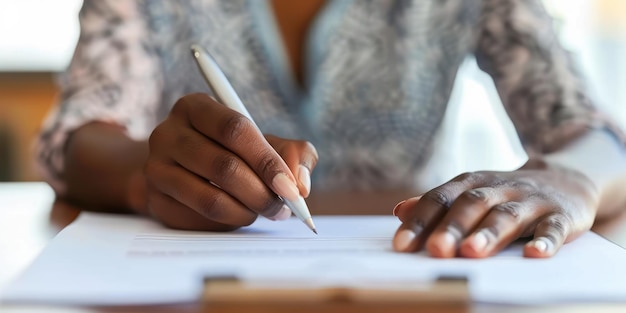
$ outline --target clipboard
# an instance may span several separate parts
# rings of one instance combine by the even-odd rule
[[[395,313],[405,310],[413,312],[419,307],[419,312],[426,312],[432,310],[438,312],[468,312],[471,301],[468,286],[468,278],[463,276],[441,276],[426,286],[422,283],[414,288],[405,285],[401,288],[381,288],[319,287],[293,288],[274,286],[263,286],[259,284],[249,284],[234,277],[215,277],[205,279],[202,297],[202,302],[209,312],[213,310],[221,312],[244,312],[248,310],[258,311],[277,312],[281,311],[302,313],[307,312],[323,312],[329,311],[345,312],[350,311],[369,312],[393,309]]]

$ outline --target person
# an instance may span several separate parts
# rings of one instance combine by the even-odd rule
[[[509,172],[482,171],[465,173],[418,196],[401,201],[393,210],[402,223],[392,241],[395,251],[410,252],[425,249],[432,257],[490,257],[520,237],[532,237],[524,247],[526,257],[549,257],[601,219],[621,213],[625,203],[626,152],[623,132],[593,106],[571,57],[558,43],[550,19],[539,0],[365,1],[202,1],[85,1],[80,13],[81,34],[70,66],[60,78],[61,100],[43,126],[37,149],[38,164],[57,195],[90,210],[143,213],[172,228],[227,231],[251,224],[259,215],[281,221],[292,214],[279,197],[308,196],[311,190],[389,190],[412,187],[432,149],[434,134],[440,125],[459,65],[468,54],[474,53],[482,70],[491,75],[530,160],[520,168]],[[202,45],[216,58],[263,132],[261,135],[246,118],[213,100],[188,50],[193,42]]]

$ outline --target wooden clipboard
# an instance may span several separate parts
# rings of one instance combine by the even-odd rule
[[[307,308],[319,313],[319,309],[341,312],[351,311],[366,312],[379,311],[383,309],[394,308],[394,313],[404,311],[403,308],[413,312],[419,307],[419,312],[426,312],[430,310],[438,312],[467,312],[471,301],[468,288],[468,280],[464,277],[455,277],[444,276],[429,284],[427,289],[422,284],[414,289],[404,287],[399,289],[381,288],[352,288],[340,287],[306,288],[296,289],[292,288],[258,287],[251,286],[233,277],[211,278],[205,280],[205,286],[202,297],[203,303],[209,311],[232,312],[239,312],[250,310],[272,312],[286,311],[299,313],[308,312]]]

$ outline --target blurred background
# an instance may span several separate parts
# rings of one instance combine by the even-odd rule
[[[82,1],[78,0],[51,1],[47,0],[0,0],[0,181],[31,181],[40,179],[33,167],[31,150],[34,138],[43,119],[55,101],[57,91],[54,82],[55,73],[63,70],[69,62],[79,33],[77,17]],[[512,169],[526,160],[509,121],[504,113],[490,78],[477,69],[474,59],[469,57],[460,71],[443,127],[438,135],[440,139],[436,155],[429,165],[438,169],[421,178],[424,184],[433,185],[448,179],[460,172],[481,169]],[[626,0],[544,0],[546,6],[555,18],[555,24],[564,45],[573,52],[588,81],[591,93],[601,109],[614,118],[626,130]]]

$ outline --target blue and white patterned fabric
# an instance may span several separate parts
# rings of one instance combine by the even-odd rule
[[[46,178],[59,193],[63,193],[64,147],[69,134],[78,127],[95,120],[123,125],[132,138],[145,140],[157,124],[164,119],[178,98],[188,93],[209,92],[190,55],[189,45],[196,42],[207,48],[219,63],[262,130],[279,136],[309,140],[318,148],[321,158],[313,177],[315,188],[372,189],[410,187],[432,150],[433,136],[441,124],[458,68],[466,56],[475,54],[481,68],[492,76],[506,109],[516,128],[523,144],[529,153],[543,153],[552,151],[590,128],[608,128],[621,137],[620,131],[599,114],[587,96],[571,57],[558,43],[550,19],[538,0],[329,0],[313,22],[307,39],[305,79],[303,88],[295,82],[269,2],[260,0],[152,0],[146,1],[86,0],[80,14],[81,35],[71,65],[59,79],[62,92],[60,102],[45,124],[39,140],[37,157]]]

